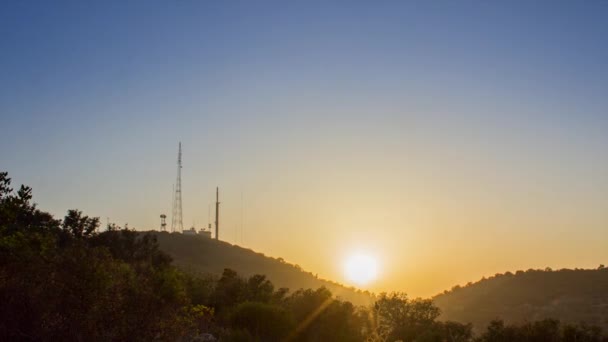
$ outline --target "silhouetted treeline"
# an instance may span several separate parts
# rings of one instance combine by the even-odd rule
[[[336,299],[327,288],[303,289],[291,292],[284,288],[277,288],[263,275],[240,276],[233,270],[225,269],[220,277],[185,273],[172,265],[170,257],[160,250],[155,235],[142,234],[112,226],[102,233],[98,232],[99,220],[71,209],[61,221],[37,209],[31,202],[31,189],[23,187],[13,193],[7,173],[0,173],[0,341],[208,341],[216,338],[222,341],[394,341],[452,342],[473,341],[471,324],[437,321],[440,311],[431,300],[411,299],[400,293],[380,294],[372,306],[358,307],[349,302]],[[493,322],[477,341],[603,341],[600,330],[582,325],[561,325],[556,321],[542,321],[520,326],[506,326],[500,322]]]

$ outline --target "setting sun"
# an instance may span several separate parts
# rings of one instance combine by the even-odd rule
[[[378,264],[376,258],[365,254],[357,254],[349,256],[344,265],[344,272],[347,279],[352,282],[358,285],[364,285],[368,284],[376,279],[378,275]]]
[[[608,342],[608,19],[608,0],[456,1],[248,1],[0,0],[0,341],[152,341],[435,342],[570,341]]]

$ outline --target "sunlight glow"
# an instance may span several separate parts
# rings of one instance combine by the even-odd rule
[[[347,279],[352,282],[358,285],[365,285],[375,280],[378,275],[378,264],[376,259],[370,255],[362,254],[356,254],[349,257],[346,261],[344,267],[344,272]]]

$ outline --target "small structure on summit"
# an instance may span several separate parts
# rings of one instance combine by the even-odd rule
[[[192,236],[199,236],[207,238],[211,238],[211,229],[201,229],[197,231],[197,230],[193,225],[190,229],[186,229],[182,231],[182,234]]]

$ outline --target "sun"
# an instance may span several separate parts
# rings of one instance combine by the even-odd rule
[[[378,266],[377,259],[367,254],[354,254],[347,259],[344,265],[344,273],[347,279],[357,285],[366,285],[377,279],[378,274]]]

